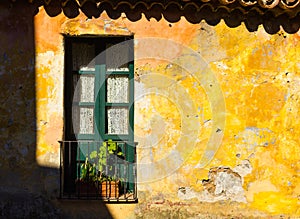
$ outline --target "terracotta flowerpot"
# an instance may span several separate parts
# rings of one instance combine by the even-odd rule
[[[120,182],[118,181],[104,181],[99,184],[99,193],[102,197],[113,198],[118,198],[120,195]]]
[[[97,182],[93,182],[77,181],[76,184],[76,194],[80,196],[81,197],[92,197],[97,196],[105,198],[119,198],[120,196],[120,185],[121,185],[120,181],[111,181]]]
[[[97,187],[96,187],[94,182],[87,182],[81,181],[77,181],[76,184],[76,194],[79,194],[79,196],[97,196],[97,191],[98,193]]]

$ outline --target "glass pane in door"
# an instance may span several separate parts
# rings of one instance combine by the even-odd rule
[[[72,55],[73,71],[84,70],[94,70],[95,68],[95,46],[94,44],[82,43],[72,43]]]
[[[95,79],[93,75],[81,75],[80,77],[79,84],[81,91],[80,98],[80,102],[94,102],[94,89]]]
[[[106,91],[107,98],[107,102],[110,103],[128,103],[129,101],[129,81],[128,76],[124,75],[110,75],[107,79],[106,84],[107,82],[107,93]]]
[[[80,107],[80,116],[79,133],[82,134],[93,134],[94,132],[94,109],[90,107]]]
[[[78,134],[93,134],[94,132],[94,108],[92,107],[80,107],[77,105],[73,105],[72,110],[72,120],[73,128],[72,126],[73,132],[71,133]]]
[[[107,107],[106,111],[107,119],[107,134],[128,134],[128,108],[126,107]]]
[[[129,60],[129,47],[128,43],[123,43],[125,42],[117,44],[113,45],[114,44],[108,44],[105,52],[106,58],[107,71],[128,71],[128,62],[132,61],[133,60]]]

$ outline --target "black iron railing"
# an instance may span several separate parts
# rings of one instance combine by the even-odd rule
[[[102,142],[98,141],[59,141],[60,145],[60,153],[61,157],[60,162],[60,198],[67,199],[97,199],[106,201],[129,202],[137,202],[137,190],[136,181],[137,177],[136,172],[136,143],[132,143],[123,141],[106,141]]]

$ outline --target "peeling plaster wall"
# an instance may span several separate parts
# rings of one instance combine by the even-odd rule
[[[62,14],[53,18],[48,17],[43,8],[34,18],[35,38],[35,97],[25,96],[28,100],[36,98],[36,117],[23,115],[21,119],[9,117],[8,107],[2,107],[1,121],[3,134],[14,131],[10,125],[16,121],[36,122],[36,137],[35,154],[36,161],[39,167],[54,169],[59,167],[59,141],[63,136],[63,105],[64,61],[63,34],[76,35],[84,34],[115,35],[134,35],[135,42],[135,135],[135,140],[139,142],[138,151],[138,187],[139,203],[130,212],[131,217],[150,218],[154,214],[166,214],[171,209],[177,208],[176,202],[184,210],[176,216],[204,214],[220,216],[282,215],[300,217],[300,176],[299,120],[300,58],[300,34],[288,35],[283,32],[275,35],[267,35],[261,27],[257,32],[250,33],[242,26],[230,30],[223,22],[215,26],[209,26],[203,22],[197,25],[190,24],[183,19],[177,23],[171,24],[163,20],[159,21],[142,19],[134,24],[124,17],[117,20],[110,20],[104,13],[99,19],[86,19],[83,15],[73,19],[66,19]],[[58,185],[59,175],[49,176],[41,174],[41,182],[48,193],[59,189]],[[0,75],[3,86],[13,86],[5,68],[16,69],[4,63],[11,57],[3,53],[4,64],[1,68]],[[122,218],[122,214],[127,208],[122,206],[106,205],[113,216]],[[9,166],[10,158],[1,154],[11,146],[3,141],[4,148],[0,154],[3,161],[1,165],[5,167]],[[24,141],[14,149],[19,151],[18,160],[26,151]],[[14,77],[24,83],[28,83],[24,75]],[[12,136],[6,141],[18,141],[18,137]],[[206,209],[202,211],[192,206],[198,205]],[[9,95],[11,90],[7,88],[3,94]],[[23,100],[21,96],[16,96],[16,102]],[[32,74],[33,70],[25,71]]]

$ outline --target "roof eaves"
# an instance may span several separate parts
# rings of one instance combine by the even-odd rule
[[[222,18],[228,26],[233,27],[237,26],[244,22],[250,31],[255,31],[261,23],[269,33],[277,33],[281,25],[289,33],[294,33],[298,31],[300,23],[300,8],[299,4],[300,0],[160,0],[80,0],[27,0],[31,3],[37,3],[43,5],[49,16],[55,16],[63,12],[67,17],[72,18],[78,16],[81,10],[87,17],[99,17],[104,10],[113,19],[118,19],[124,12],[129,20],[134,21],[140,20],[143,13],[147,19],[154,18],[158,20],[163,17],[170,22],[177,22],[183,15],[190,23],[198,23],[203,20],[212,25],[217,24]]]

